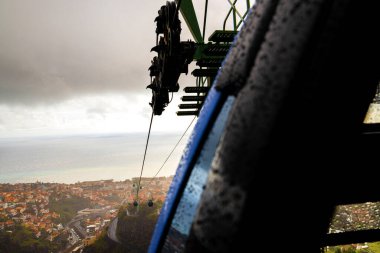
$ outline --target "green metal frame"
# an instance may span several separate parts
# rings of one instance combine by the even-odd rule
[[[175,0],[180,6],[180,11],[184,20],[192,35],[194,39],[197,44],[197,47],[193,59],[198,60],[204,58],[205,56],[203,53],[207,46],[205,43],[205,34],[207,17],[208,1],[209,0],[205,0],[205,7],[202,34],[192,0]],[[249,11],[251,7],[250,0],[246,0],[246,10],[243,15],[237,10],[236,6],[237,0],[227,0],[231,6],[224,20],[223,25],[223,29],[225,32],[227,22],[232,14],[233,30],[237,31],[242,24]],[[198,77],[196,81],[196,86],[203,86],[210,85],[210,78],[200,78]]]
[[[232,12],[233,22],[233,27],[234,31],[237,31],[240,26],[244,21],[245,17],[248,15],[251,5],[250,0],[246,0],[246,10],[244,14],[242,16],[240,13],[237,9],[235,5],[236,5],[237,0],[234,0],[234,2],[230,1],[232,0],[227,0],[231,6],[231,7],[224,21],[223,26],[223,30],[225,30],[226,24],[228,19]],[[237,21],[237,17],[235,16],[239,16],[240,19],[238,23]]]
[[[180,11],[186,24],[190,31],[194,39],[197,44],[197,48],[194,56],[194,60],[200,60],[203,56],[203,52],[207,45],[205,45],[205,34],[207,17],[208,1],[209,0],[205,0],[205,8],[202,34],[201,31],[196,13],[194,7],[192,0],[176,0],[176,4],[180,4]],[[251,6],[250,0],[246,0],[246,11],[242,16],[235,6],[238,0],[227,0],[231,6],[229,10],[223,23],[223,30],[226,30],[226,26],[227,22],[232,14],[233,27],[234,31],[237,31],[243,22],[248,13]]]
[[[177,4],[180,4],[180,11],[196,43],[205,43],[205,31],[206,25],[208,4],[208,0],[205,0],[205,9],[203,27],[203,34],[201,32],[197,16],[194,7],[192,0],[175,0]],[[231,7],[230,8],[223,23],[223,30],[226,30],[226,24],[232,14],[233,30],[237,31],[244,21],[249,12],[251,5],[250,0],[246,0],[246,11],[242,15],[236,7],[237,0],[227,0]]]
[[[204,42],[199,26],[198,21],[192,1],[193,0],[176,0],[177,5],[180,1],[180,10],[183,17],[195,41],[195,42],[200,43],[204,43]]]

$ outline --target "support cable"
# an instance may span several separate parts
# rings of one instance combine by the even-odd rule
[[[138,202],[138,196],[140,188],[141,180],[143,172],[146,157],[147,149],[148,145],[151,131],[152,124],[154,113],[153,113],[154,111],[152,110],[152,114],[151,116],[149,128],[148,133],[145,149],[144,155],[143,158],[142,166],[139,179],[137,191],[136,195],[136,199]]]
[[[196,118],[197,117],[194,117],[183,134],[182,135],[169,154],[159,169],[150,181],[148,185],[146,187],[150,186],[153,181],[157,176],[165,165],[166,163],[169,159],[185,135]]]

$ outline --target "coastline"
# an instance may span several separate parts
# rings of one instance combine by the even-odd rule
[[[98,181],[106,180],[121,181],[130,180],[133,178],[137,177],[137,170],[126,172],[126,168],[122,168],[98,168],[76,169],[50,171],[49,170],[47,174],[46,171],[33,171],[29,173],[15,173],[7,175],[0,175],[0,184],[23,184],[40,182],[41,183],[75,184],[79,182]],[[168,177],[173,175],[173,173],[164,173],[157,177]],[[150,178],[154,176],[153,172],[143,176],[146,178]]]

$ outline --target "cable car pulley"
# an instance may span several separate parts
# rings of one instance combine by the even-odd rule
[[[154,57],[149,68],[151,80],[151,83],[146,87],[152,89],[152,101],[149,103],[153,110],[154,115],[161,115],[167,105],[170,103],[169,98],[169,92],[178,92],[179,88],[178,80],[181,73],[188,73],[188,64],[192,62],[195,51],[195,43],[190,41],[182,42],[180,41],[181,23],[178,17],[178,11],[175,2],[168,2],[161,7],[155,20],[156,24],[156,46],[151,49],[151,51],[157,52],[157,56]]]

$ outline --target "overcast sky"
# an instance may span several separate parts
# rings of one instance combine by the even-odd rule
[[[154,21],[159,7],[167,1],[147,0],[132,1],[125,0],[0,0],[0,137],[32,135],[86,133],[147,131],[151,109],[148,104],[151,98],[151,91],[144,88],[149,84],[148,68],[154,53],[149,51],[155,42],[155,25]],[[154,131],[183,131],[191,120],[189,117],[179,117],[175,115],[180,95],[176,95],[173,102],[160,118],[155,116]],[[227,1],[211,0],[209,10],[208,31],[220,27],[227,10]],[[195,85],[195,79],[189,75],[180,79],[180,86]],[[204,0],[193,1],[202,21]],[[182,40],[192,39],[184,21]]]
[[[151,112],[149,104],[151,98],[151,91],[144,88],[150,83],[148,68],[155,53],[149,51],[155,44],[155,25],[154,20],[161,5],[165,4],[167,0],[0,0],[0,164],[0,181],[7,182],[42,180],[46,181],[95,180],[99,177],[119,179],[138,175],[142,158]],[[175,113],[182,94],[175,94],[173,101],[161,116],[154,117],[151,142],[143,176],[153,176],[162,162],[191,121],[193,117],[177,117]],[[228,0],[209,0],[207,37],[216,29],[220,29],[228,9]],[[173,175],[186,142],[186,137],[171,157],[160,175]],[[125,136],[112,141],[107,147],[104,142],[108,138],[76,137],[79,135],[96,133],[106,136]],[[184,86],[195,86],[195,78],[190,75],[180,77],[181,91]],[[204,0],[193,0],[201,25],[203,18]],[[182,22],[182,40],[192,39],[185,23]],[[76,170],[76,178],[72,179],[72,174],[56,176],[58,172],[67,173],[67,169]],[[75,135],[74,139],[67,137],[61,140],[61,135]],[[111,157],[105,165],[101,162],[107,157]],[[70,166],[66,167],[55,164],[65,164],[65,160]],[[137,138],[135,142],[130,141],[131,135]],[[115,141],[119,141],[124,146],[120,147]],[[86,140],[97,140],[90,144]],[[25,136],[34,137],[26,140]],[[21,174],[14,169],[20,169]],[[129,134],[138,132],[142,134]]]

